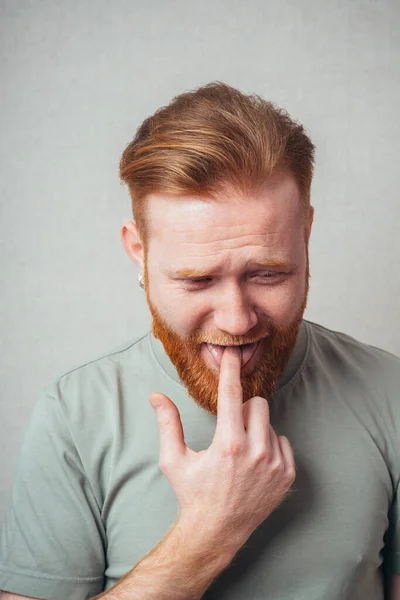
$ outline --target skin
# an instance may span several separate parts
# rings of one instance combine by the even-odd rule
[[[305,294],[306,247],[311,231],[314,209],[310,207],[305,240],[303,216],[299,191],[291,175],[280,175],[271,182],[261,194],[243,198],[233,192],[217,202],[193,198],[179,198],[156,194],[148,197],[151,234],[148,243],[147,262],[149,293],[153,304],[176,332],[185,337],[200,327],[205,331],[223,331],[232,336],[245,335],[266,314],[279,326],[288,325],[300,307]],[[126,221],[121,228],[122,243],[129,257],[140,267],[144,269],[145,251],[138,231],[134,222]],[[273,258],[286,260],[294,266],[293,273],[276,281],[276,286],[264,281],[259,276],[283,271],[279,268],[246,267],[247,262]],[[177,278],[176,271],[184,269],[197,269],[214,275],[214,282],[199,284],[190,283],[189,278]]]
[[[308,243],[313,217],[312,206],[305,224],[301,198],[294,178],[287,174],[275,175],[260,193],[244,196],[228,188],[216,199],[209,198],[177,197],[155,194],[147,197],[150,238],[144,247],[135,223],[128,221],[122,226],[121,237],[128,256],[144,270],[146,296],[153,318],[153,332],[162,342],[189,394],[204,409],[216,415],[219,366],[208,350],[206,342],[226,346],[260,342],[257,351],[241,372],[244,402],[255,395],[271,396],[293,348],[306,305],[308,288]]]

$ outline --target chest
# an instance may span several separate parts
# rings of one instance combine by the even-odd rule
[[[311,425],[307,419],[292,420],[289,428],[283,421],[275,424],[276,433],[287,435],[294,450],[296,466],[296,478],[292,492],[252,535],[236,556],[232,564],[214,583],[204,598],[211,600],[228,600],[272,598],[306,600],[325,598],[369,598],[377,600],[382,592],[379,571],[382,560],[383,538],[388,525],[387,515],[391,500],[391,482],[383,457],[368,432],[342,422],[339,431],[325,421]],[[106,515],[107,540],[108,588],[161,540],[175,519],[179,508],[174,493],[158,467],[158,446],[155,432],[145,449],[133,448],[132,454],[137,460],[121,460],[114,470],[111,480]],[[195,446],[200,442],[189,433],[188,445]],[[368,594],[360,589],[368,584]]]

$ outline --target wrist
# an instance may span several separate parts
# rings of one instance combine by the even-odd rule
[[[196,559],[200,564],[207,565],[216,569],[218,573],[228,566],[244,542],[239,542],[236,536],[225,533],[220,529],[215,528],[210,521],[197,519],[185,514],[181,514],[173,527],[173,529],[180,540],[180,546],[183,552],[188,553]]]

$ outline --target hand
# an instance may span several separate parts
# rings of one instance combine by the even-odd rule
[[[181,508],[180,520],[213,536],[217,540],[228,540],[239,549],[251,534],[278,506],[288,493],[295,479],[295,464],[292,450],[287,437],[276,435],[269,421],[269,407],[266,399],[256,396],[243,404],[240,376],[241,358],[239,348],[225,348],[220,367],[216,431],[211,446],[206,450],[196,453],[185,444],[181,419],[175,404],[164,394],[155,393],[150,396],[150,402],[156,411],[160,433],[160,468],[173,488]]]

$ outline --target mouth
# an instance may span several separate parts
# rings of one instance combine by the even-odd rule
[[[256,352],[262,340],[257,341],[250,344],[245,344],[235,347],[239,347],[241,351],[241,368],[247,365],[252,358]],[[226,347],[226,346],[212,344],[206,343],[205,345],[208,351],[217,365],[219,366],[221,362],[223,353]]]

